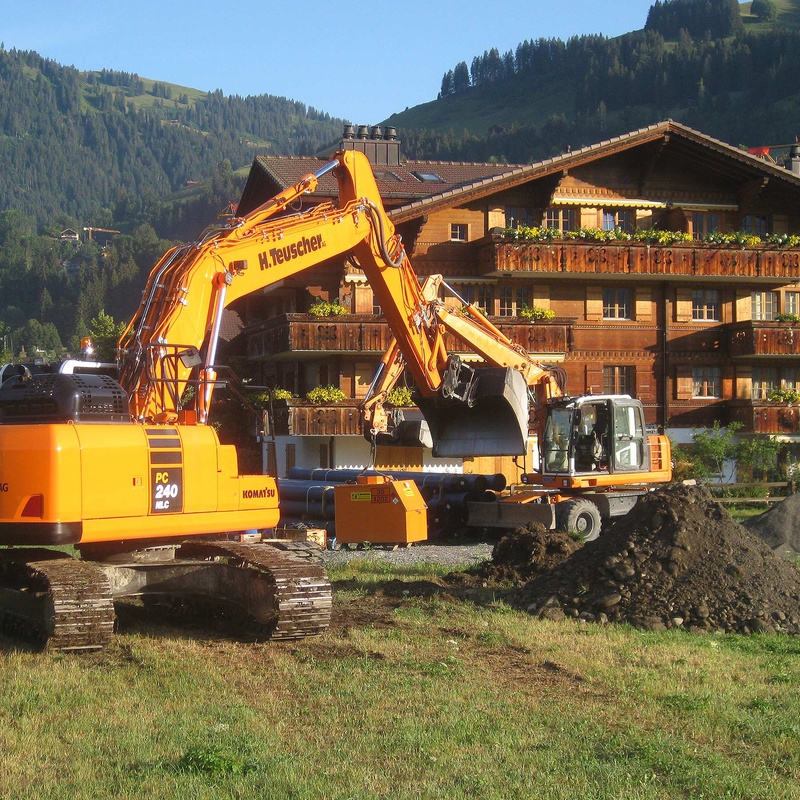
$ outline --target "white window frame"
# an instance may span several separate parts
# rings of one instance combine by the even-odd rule
[[[722,372],[720,366],[713,366],[703,365],[703,366],[692,366],[692,397],[697,399],[706,398],[718,399],[722,397],[722,385],[721,387]]]
[[[467,242],[469,239],[469,226],[465,223],[450,223],[450,242]]]

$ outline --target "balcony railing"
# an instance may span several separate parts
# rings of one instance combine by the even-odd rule
[[[800,408],[784,403],[771,403],[764,401],[742,400],[732,400],[728,402],[729,408],[729,418],[731,422],[741,422],[743,426],[742,432],[749,433],[778,435],[782,434],[788,435],[800,433]]]
[[[391,335],[386,324],[369,315],[351,315],[319,318],[306,314],[286,314],[274,318],[248,331],[248,357],[252,359],[263,359],[286,353],[316,352],[366,352],[383,353],[389,345]]]
[[[800,249],[778,249],[768,245],[758,245],[747,248],[696,243],[683,243],[666,246],[634,242],[589,242],[583,241],[511,242],[493,235],[490,241],[479,246],[479,272],[484,275],[502,272],[575,273],[603,275],[618,274],[686,277],[690,276],[744,278],[768,278],[789,282],[800,279]]]
[[[769,321],[745,321],[727,326],[729,336],[728,345],[731,357],[768,355],[775,356],[800,356],[800,325],[793,323]]]
[[[304,400],[287,400],[275,401],[273,409],[272,424],[273,428],[271,432],[275,435],[308,436],[358,435],[363,434],[363,425],[359,408],[354,400],[344,401],[322,405],[316,405]]]
[[[379,318],[363,315],[349,315],[332,318],[319,318],[304,314],[289,314],[280,316],[252,328],[248,331],[248,358],[253,359],[268,359],[279,355],[321,352],[384,353],[389,344],[392,335],[387,323]],[[524,322],[515,318],[495,317],[491,319],[504,334],[531,352],[557,354],[565,354],[570,348],[572,319]],[[445,345],[449,352],[462,352],[465,347],[449,334],[445,338]]]

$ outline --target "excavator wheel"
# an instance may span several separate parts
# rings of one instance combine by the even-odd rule
[[[589,500],[582,497],[558,503],[556,511],[557,525],[559,529],[576,533],[585,541],[591,541],[599,537],[602,526],[602,518],[596,505]]]

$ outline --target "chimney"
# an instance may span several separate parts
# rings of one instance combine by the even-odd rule
[[[800,144],[796,144],[791,146],[787,163],[787,168],[791,171],[793,175],[800,177]]]
[[[343,134],[339,150],[357,150],[365,154],[373,166],[400,166],[400,141],[397,137],[396,127],[388,126],[382,129],[380,125],[371,127],[364,125],[359,125],[357,129],[357,135],[353,136],[354,126],[349,124],[344,126]]]

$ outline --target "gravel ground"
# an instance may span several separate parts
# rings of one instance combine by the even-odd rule
[[[326,550],[323,556],[323,564],[343,564],[356,560],[377,560],[398,565],[408,565],[420,563],[432,563],[444,565],[454,570],[463,569],[491,558],[493,544],[486,542],[457,545],[419,544],[393,550],[376,547],[366,550],[353,550],[341,549],[336,551]]]

